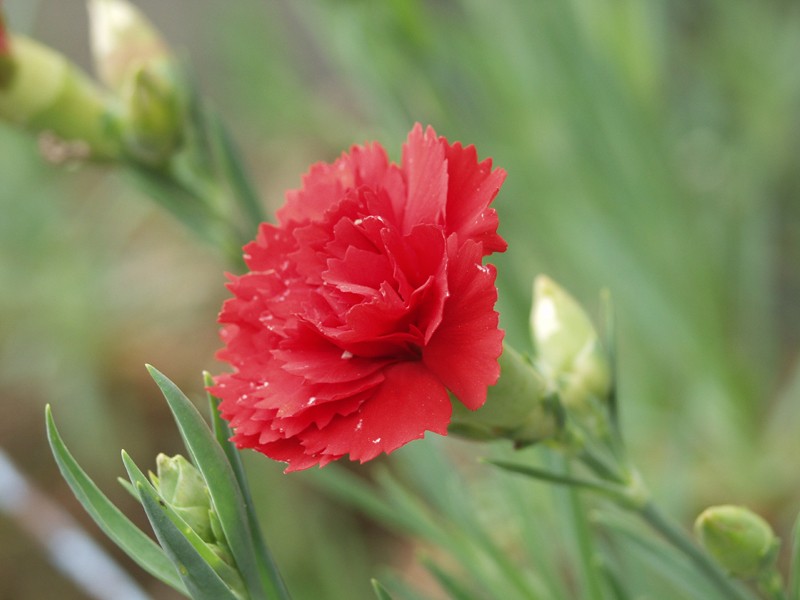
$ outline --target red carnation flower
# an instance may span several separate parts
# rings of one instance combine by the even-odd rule
[[[10,55],[10,45],[9,36],[6,30],[4,15],[2,13],[2,1],[0,1],[0,57]]]
[[[221,312],[223,348],[217,356],[233,365],[235,372],[218,376],[211,391],[222,399],[220,410],[235,432],[233,440],[241,448],[252,448],[288,464],[287,472],[325,464],[347,455],[362,462],[392,451],[429,431],[446,434],[451,412],[449,391],[466,406],[475,410],[485,402],[488,387],[498,380],[503,333],[498,327],[494,266],[481,264],[484,256],[505,250],[506,242],[497,234],[498,216],[490,206],[506,175],[502,169],[491,170],[491,159],[479,163],[473,146],[465,148],[416,125],[408,136],[400,165],[391,164],[379,143],[355,147],[331,164],[315,164],[303,179],[302,189],[288,192],[285,206],[278,211],[278,225],[262,224],[256,240],[244,247],[248,272],[227,284],[234,297],[226,301]]]

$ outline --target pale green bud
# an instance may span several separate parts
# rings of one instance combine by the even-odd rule
[[[122,137],[126,150],[138,160],[151,165],[158,165],[166,162],[181,145],[183,133],[183,105],[175,87],[169,79],[156,75],[151,68],[143,67],[136,71],[123,92],[124,112],[122,122]]]
[[[150,479],[161,497],[169,506],[197,535],[207,549],[213,552],[214,558],[208,561],[217,574],[229,585],[237,598],[244,599],[249,598],[245,585],[237,569],[223,532],[219,517],[213,508],[207,486],[199,470],[180,454],[170,458],[162,453],[156,457],[157,475],[150,473]]]
[[[63,141],[72,143],[77,158],[110,158],[118,156],[120,151],[116,118],[111,100],[86,75],[59,53],[26,37],[14,35],[10,40],[14,69],[8,85],[0,89],[0,118],[25,127],[35,132],[53,134]]]
[[[524,446],[556,436],[561,429],[562,421],[558,403],[547,397],[547,386],[542,376],[531,363],[506,344],[499,360],[501,372],[498,382],[488,390],[487,400],[481,408],[471,411],[458,401],[452,401],[453,409],[449,433],[463,437],[481,440],[510,439],[518,446]]]
[[[159,494],[164,500],[186,523],[204,541],[211,542],[215,540],[209,515],[211,508],[211,502],[206,483],[197,468],[181,455],[170,457],[162,453],[156,457],[157,474],[150,477]]]
[[[564,405],[570,408],[582,408],[590,397],[603,400],[608,396],[611,386],[611,376],[608,356],[599,339],[597,332],[589,318],[575,299],[548,277],[539,275],[534,282],[532,310],[530,316],[531,333],[535,348],[535,359],[550,384],[559,394]]]
[[[743,579],[756,579],[772,568],[777,557],[779,541],[769,524],[761,517],[744,507],[728,505],[707,508],[695,521],[695,533],[701,544],[732,576]]]

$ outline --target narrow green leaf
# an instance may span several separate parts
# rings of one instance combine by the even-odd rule
[[[273,582],[279,593],[279,598],[285,600],[290,599],[290,594],[268,547],[262,536],[260,527],[239,451],[230,440],[233,434],[228,424],[221,416],[218,409],[219,399],[208,393],[213,432],[218,443],[223,450],[229,462],[238,483],[245,505],[250,530],[253,535],[253,543],[258,561],[258,565],[262,578],[269,582]],[[206,372],[204,376],[204,382],[207,388],[214,383],[210,374]]]
[[[99,489],[75,460],[64,444],[55,425],[49,404],[46,408],[46,420],[47,436],[55,459],[62,475],[84,508],[108,537],[124,551],[129,557],[150,574],[181,593],[186,594],[186,589],[177,572],[172,566],[162,549],[149,537],[131,522]]]
[[[207,129],[210,135],[211,147],[216,163],[222,172],[222,176],[228,181],[236,199],[243,213],[248,219],[248,226],[250,230],[244,233],[249,238],[253,235],[261,222],[265,221],[266,217],[257,192],[245,169],[242,159],[232,139],[217,113],[207,109],[204,116],[207,122]]]
[[[166,210],[201,239],[213,245],[219,244],[221,240],[218,219],[203,197],[198,191],[187,189],[187,185],[165,172],[137,165],[130,165],[125,174],[131,179],[133,184]]]
[[[234,580],[237,576],[234,569],[213,552],[209,547],[163,500],[128,454],[123,450],[122,459],[131,481],[140,498],[156,535],[167,554],[176,566],[193,600],[220,598],[240,598],[230,587],[224,579]]]
[[[455,600],[475,600],[479,597],[474,595],[463,583],[447,572],[430,559],[424,559],[423,564],[447,594],[450,599]]]
[[[607,592],[605,595],[613,600],[631,600],[631,596],[626,589],[622,578],[613,565],[609,563],[607,559],[598,555],[595,562],[596,569],[601,575],[606,585],[605,588]]]
[[[141,502],[140,496],[139,496],[137,491],[130,481],[121,477],[118,477],[117,480],[120,485],[135,499],[139,502]]]
[[[636,525],[628,519],[617,514],[603,511],[592,513],[592,523],[617,535],[623,541],[632,546],[633,554],[640,565],[651,568],[651,579],[657,574],[663,578],[663,585],[670,585],[683,597],[719,598],[720,597],[707,581],[689,562],[685,557],[677,553],[675,549]]]
[[[325,469],[298,475],[330,496],[355,508],[379,522],[400,532],[422,535],[421,525],[396,510],[375,488],[357,476],[338,465],[329,465]]]
[[[283,587],[280,581],[262,580],[263,574],[259,568],[251,530],[243,496],[232,468],[224,452],[203,418],[191,402],[174,383],[152,366],[148,365],[148,371],[164,395],[172,412],[186,447],[195,465],[202,474],[207,484],[213,505],[219,517],[221,525],[237,566],[253,599],[265,600],[271,596],[282,599],[289,598],[281,591]],[[265,590],[265,586],[270,590],[270,595]]]
[[[378,600],[392,600],[392,596],[388,592],[376,579],[372,579],[371,582],[374,591]]]

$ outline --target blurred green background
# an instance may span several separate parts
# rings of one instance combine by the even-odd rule
[[[332,159],[352,144],[377,139],[398,159],[401,144],[415,120],[434,126],[438,133],[475,146],[509,173],[496,205],[510,250],[498,258],[501,319],[511,342],[525,351],[531,279],[546,272],[597,313],[600,288],[610,289],[618,316],[622,419],[633,452],[656,496],[686,525],[706,505],[723,502],[746,504],[762,513],[786,538],[800,500],[800,307],[800,4],[789,0],[407,0],[157,1],[135,1],[191,64],[201,88],[233,130],[270,211],[312,162]],[[166,408],[142,364],[151,363],[199,398],[202,369],[218,371],[216,313],[225,295],[222,260],[107,167],[54,167],[38,157],[34,137],[0,124],[0,443],[31,480],[100,537],[60,479],[44,439],[43,406],[51,402],[66,442],[100,486],[142,524],[141,512],[114,480],[123,473],[117,450],[124,447],[142,466],[151,465],[157,452],[178,452],[181,446]],[[417,559],[420,550],[442,558],[436,540],[408,541],[408,527],[331,498],[317,473],[283,476],[279,465],[248,454],[248,464],[270,543],[297,598],[369,599],[369,576],[385,574],[400,598],[406,582],[433,598],[442,597]],[[515,520],[506,513],[484,470],[465,458],[490,451],[455,441],[431,440],[409,446],[376,466],[409,478],[441,523],[480,523],[509,555],[534,573],[555,561],[555,570],[570,571],[558,543],[549,557],[535,555],[560,536],[556,495],[542,486],[500,477],[502,489],[532,512]],[[87,598],[52,568],[16,523],[0,515],[0,599]],[[89,68],[85,6],[80,2],[6,0],[11,28],[28,33]],[[176,597],[130,568],[156,599]],[[649,597],[680,598],[667,584]]]

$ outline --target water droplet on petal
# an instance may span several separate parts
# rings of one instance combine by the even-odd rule
[[[308,406],[311,406],[315,404],[317,400],[317,398],[313,396],[311,397],[310,397],[307,403]]]
[[[372,440],[373,445],[374,444],[378,444],[381,440],[382,438],[380,437],[378,437]]]
[[[357,424],[355,430],[358,431],[362,429],[363,425],[363,419],[360,419]]]
[[[341,357],[343,359],[348,360],[346,359],[351,359],[353,356],[353,354],[349,351],[346,350],[342,352]]]

